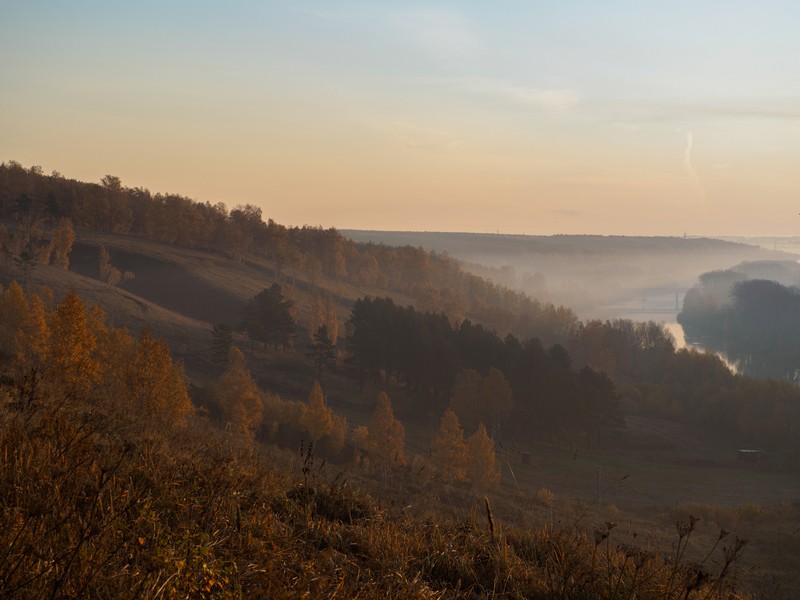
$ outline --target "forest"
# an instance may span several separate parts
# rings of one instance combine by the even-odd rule
[[[745,269],[735,268],[731,270],[706,273],[688,293],[679,320],[691,338],[701,339],[708,348],[723,353],[745,373],[755,377],[780,379],[797,383],[800,363],[800,346],[798,342],[798,316],[800,312],[800,294],[797,287],[781,284],[781,280],[796,278],[796,268],[791,271],[776,263],[771,269],[774,279],[753,278]]]
[[[523,491],[531,453],[615,458],[638,446],[637,432],[629,430],[643,419],[700,430],[730,440],[731,447],[757,447],[781,458],[771,467],[777,474],[796,473],[800,451],[800,390],[789,382],[736,375],[716,355],[676,348],[672,336],[659,323],[626,320],[579,320],[570,309],[537,301],[468,273],[457,259],[415,247],[350,242],[334,229],[283,226],[262,218],[260,208],[232,208],[126,187],[108,175],[99,186],[7,162],[0,166],[4,288],[0,297],[3,541],[8,551],[0,559],[0,588],[22,597],[104,595],[124,585],[132,597],[273,595],[282,586],[326,594],[369,589],[368,598],[384,594],[483,597],[498,590],[509,597],[721,597],[734,588],[727,575],[744,547],[743,538],[720,536],[693,564],[684,559],[689,538],[697,526],[694,515],[680,514],[676,553],[643,551],[609,541],[616,520],[602,513],[598,494],[589,506],[562,506],[557,511],[553,492],[542,485]],[[195,317],[176,316],[166,342],[157,330],[111,324],[95,302],[107,302],[118,322],[144,324],[161,314],[146,290],[170,286],[166,247],[191,250],[191,260],[258,274],[235,301],[209,312],[217,321],[199,323]],[[790,293],[756,282],[756,289],[742,291],[736,276],[707,276],[709,284],[729,279],[734,298],[774,298],[774,308],[793,306]],[[500,532],[493,518],[512,522],[525,510],[550,511],[545,528],[513,528]],[[400,510],[388,513],[375,498],[392,499],[418,508],[441,504],[432,525]],[[148,281],[148,270],[123,266],[143,246],[159,257],[159,278]],[[144,316],[140,321],[119,319],[119,303],[133,301]],[[268,551],[277,558],[262,571],[252,566]],[[590,511],[604,526],[578,527]],[[85,298],[68,287],[77,283],[96,298]],[[708,517],[724,529],[732,527],[725,516]],[[393,568],[397,579],[382,581],[378,574]],[[199,341],[179,328],[203,332]],[[48,499],[48,484],[63,491]],[[74,248],[81,247],[79,274]],[[324,465],[340,474],[327,478]]]

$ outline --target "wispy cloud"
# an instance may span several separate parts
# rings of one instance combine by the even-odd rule
[[[395,121],[377,121],[372,124],[373,128],[383,133],[406,147],[416,149],[434,150],[453,147],[459,144],[458,140],[452,136],[449,132],[439,129],[407,122]]]
[[[516,85],[501,81],[489,79],[473,79],[460,82],[468,90],[494,97],[509,103],[526,106],[538,109],[560,112],[568,111],[576,107],[580,102],[580,97],[575,91],[567,89],[552,89],[523,86]]]
[[[758,100],[725,101],[704,103],[670,102],[633,102],[626,100],[597,100],[593,102],[595,109],[614,115],[622,122],[632,125],[640,123],[658,123],[690,119],[726,119],[790,121],[800,120],[800,98],[782,99],[765,98]]]
[[[437,8],[423,8],[391,13],[389,19],[393,26],[414,43],[429,52],[437,59],[467,58],[476,54],[480,48],[480,43],[469,22],[462,14],[452,10]]]

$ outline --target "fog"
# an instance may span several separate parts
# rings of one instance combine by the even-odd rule
[[[445,253],[464,262],[468,270],[504,286],[521,291],[535,299],[569,307],[583,320],[624,318],[639,321],[651,320],[668,325],[680,346],[685,342],[675,317],[681,309],[685,292],[697,282],[698,276],[709,271],[729,268],[744,261],[793,260],[798,256],[782,250],[734,241],[706,238],[559,235],[555,236],[532,236],[464,233],[388,232],[343,230],[343,234],[358,242],[419,246],[438,253]],[[764,246],[770,246],[769,241],[760,240]]]

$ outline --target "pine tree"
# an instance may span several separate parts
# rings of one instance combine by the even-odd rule
[[[439,433],[434,441],[431,454],[432,460],[443,480],[448,482],[465,480],[467,471],[467,451],[462,429],[458,417],[452,409],[448,408],[441,419]]]
[[[467,452],[468,456],[467,471],[468,478],[475,485],[481,488],[486,488],[499,482],[500,478],[493,441],[488,435],[484,426],[480,424],[477,430],[467,441]]]
[[[293,302],[284,298],[280,285],[276,283],[260,292],[247,302],[243,310],[243,318],[241,326],[246,330],[251,341],[259,341],[265,344],[272,343],[276,350],[280,344],[284,348],[288,346],[296,329],[296,323],[292,314]]]
[[[318,378],[321,378],[322,367],[325,366],[334,369],[336,365],[336,354],[334,344],[331,342],[326,325],[320,325],[313,337],[313,342],[307,355],[312,358],[318,371]]]
[[[483,377],[478,372],[471,369],[467,369],[461,372],[456,379],[451,398],[451,406],[459,417],[462,424],[470,430],[476,428],[480,422],[490,429],[503,417],[507,415],[513,406],[512,392],[511,387],[502,372],[495,368],[490,368],[487,376]]]
[[[227,360],[228,355],[232,344],[232,329],[230,325],[226,324],[219,324],[214,326],[211,333],[212,337],[212,358],[215,363],[220,364],[224,364]]]

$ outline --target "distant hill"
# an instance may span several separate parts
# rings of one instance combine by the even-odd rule
[[[650,311],[678,313],[674,298],[676,291],[681,297],[702,272],[728,268],[743,261],[796,260],[796,255],[743,243],[710,238],[579,235],[536,236],[468,233],[396,232],[341,230],[342,234],[357,242],[416,246],[467,262],[472,272],[505,286],[522,291],[538,300],[568,306],[583,318],[648,317]]]

